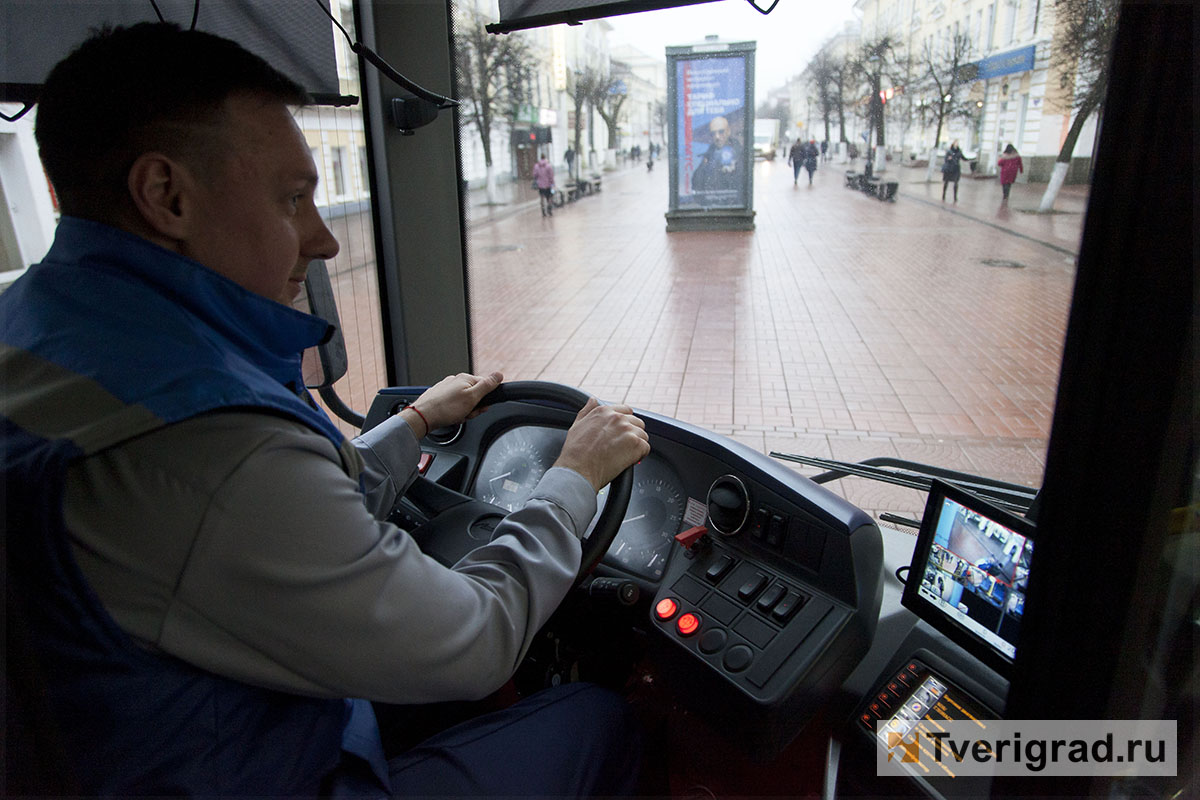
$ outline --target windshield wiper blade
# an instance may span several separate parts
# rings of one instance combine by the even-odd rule
[[[827,471],[811,478],[814,482],[824,483],[848,476],[861,477],[928,492],[934,477],[953,483],[1009,509],[1025,513],[1030,507],[1036,495],[1035,490],[970,474],[888,457],[873,458],[856,463],[771,451],[771,457],[820,468]]]

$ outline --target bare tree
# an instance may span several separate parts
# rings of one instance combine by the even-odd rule
[[[598,82],[593,99],[594,106],[606,124],[608,132],[608,150],[617,149],[619,145],[619,116],[621,108],[628,97],[628,90],[624,81],[619,76],[611,76]]]
[[[666,102],[657,99],[654,103],[652,116],[653,122],[653,126],[657,128],[663,138],[665,138],[668,121]]]
[[[831,130],[832,121],[836,117],[838,128],[838,142],[847,142],[846,123],[848,100],[862,76],[857,56],[844,55],[836,56],[822,49],[809,63],[805,70],[810,84],[817,92],[817,98],[825,129],[825,138],[832,141]]]
[[[839,135],[838,142],[848,142],[846,131],[846,115],[847,97],[853,82],[853,62],[848,56],[844,55],[842,57],[833,59],[830,64],[830,82],[831,92],[833,96],[834,108],[838,118]]]
[[[1060,72],[1060,89],[1071,93],[1071,108],[1076,114],[1057,157],[1051,176],[1039,207],[1040,212],[1050,212],[1066,177],[1076,142],[1088,118],[1102,109],[1108,85],[1110,58],[1119,8],[1119,0],[1054,0],[1058,27],[1050,64]]]
[[[860,85],[866,88],[866,116],[870,130],[874,133],[876,146],[886,145],[884,117],[884,100],[881,94],[885,80],[893,84],[892,76],[895,70],[895,42],[890,35],[885,35],[880,38],[863,43],[853,63],[853,72]]]
[[[931,180],[934,168],[935,154],[940,144],[943,127],[954,117],[968,118],[974,113],[968,98],[971,83],[974,79],[977,69],[972,60],[972,47],[970,39],[966,34],[956,34],[939,49],[927,43],[922,50],[920,60],[922,71],[918,88],[932,98],[924,107],[935,122],[935,134],[930,151],[926,179]]]
[[[464,14],[455,21],[454,53],[457,76],[456,92],[462,104],[459,110],[479,134],[485,160],[487,202],[496,203],[496,182],[492,149],[492,131],[498,119],[515,117],[515,110],[525,93],[531,62],[528,43],[518,34],[499,36],[488,33],[485,28],[487,20],[473,14]]]
[[[580,166],[583,159],[581,136],[583,124],[583,109],[585,105],[590,106],[595,96],[598,86],[607,79],[600,73],[589,66],[584,69],[575,71],[573,79],[568,82],[567,91],[573,102],[574,114],[573,146],[576,154],[575,164]]]
[[[818,106],[824,125],[824,140],[829,141],[831,137],[831,117],[838,109],[840,103],[838,87],[838,62],[825,51],[820,51],[809,63],[807,70],[810,85],[816,91]],[[844,136],[844,117],[842,135]]]

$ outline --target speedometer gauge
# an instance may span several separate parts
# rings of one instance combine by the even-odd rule
[[[565,432],[542,427],[520,427],[508,431],[499,437],[488,449],[479,470],[473,494],[478,499],[511,511],[521,508],[531,496],[543,474],[547,471],[561,448]]]
[[[675,536],[679,531],[685,509],[686,499],[679,477],[664,463],[655,459],[646,459],[635,467],[633,487],[629,504],[618,535],[609,549],[605,560],[626,570],[651,579],[661,578]]]

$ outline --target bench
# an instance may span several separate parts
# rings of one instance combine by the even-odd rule
[[[576,182],[569,182],[563,187],[567,202],[574,202],[581,194],[582,190],[580,185]]]
[[[881,178],[874,176],[862,179],[862,191],[866,194],[874,196],[878,196],[882,182]]]
[[[898,181],[879,180],[878,187],[878,196],[881,201],[889,201],[894,202],[898,191]]]
[[[845,184],[846,188],[857,189],[861,189],[860,179],[861,181],[862,174],[853,170],[847,170],[845,173]]]

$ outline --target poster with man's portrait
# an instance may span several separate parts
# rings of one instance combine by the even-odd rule
[[[747,206],[747,170],[752,166],[746,162],[746,133],[748,122],[746,103],[746,58],[741,53],[723,57],[682,58],[675,61],[677,132],[677,186],[679,207],[726,208],[743,208]]]

